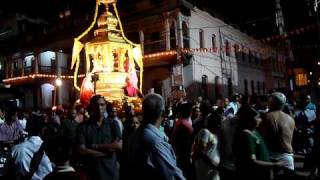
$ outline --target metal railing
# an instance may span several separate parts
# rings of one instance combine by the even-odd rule
[[[32,74],[35,74],[35,70],[33,66],[23,67],[23,74],[22,72],[22,68],[17,69],[13,69],[12,72],[12,76],[10,75],[8,76],[13,77],[18,77],[24,75],[24,76]],[[38,66],[38,74],[50,74],[55,75],[57,73],[57,69],[56,66]],[[64,75],[71,75],[74,73],[69,68],[65,67],[61,67],[61,74]],[[10,72],[9,74],[11,74]],[[81,71],[82,73],[82,70]]]
[[[164,40],[156,40],[158,41],[153,41],[144,43],[144,54],[149,54],[159,52],[166,51],[166,41]]]

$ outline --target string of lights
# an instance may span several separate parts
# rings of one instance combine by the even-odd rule
[[[10,83],[15,82],[21,80],[31,79],[42,78],[52,78],[54,79],[59,77],[56,75],[48,74],[31,74],[29,75],[21,76],[12,78],[8,78],[3,80],[4,83]],[[70,79],[74,78],[74,76],[70,76],[62,75],[60,77],[62,79]],[[82,74],[80,74],[76,77],[81,78],[85,76],[86,75]]]

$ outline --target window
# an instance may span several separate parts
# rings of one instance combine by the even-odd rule
[[[229,97],[231,97],[233,93],[233,90],[232,85],[233,87],[232,83],[232,79],[230,78],[228,78],[228,93]]]
[[[176,40],[175,27],[174,23],[171,23],[170,28],[170,48],[172,49],[176,49]]]
[[[295,82],[297,86],[302,86],[307,85],[307,74],[305,74],[299,73],[301,74],[297,74],[295,77]]]
[[[279,71],[279,59],[277,59],[279,58],[275,59],[275,64],[276,68],[275,68],[278,73]]]
[[[245,95],[248,95],[248,84],[247,80],[244,80],[244,91]]]
[[[200,48],[204,48],[204,32],[201,28],[199,31],[199,40]]]
[[[260,81],[257,81],[257,91],[259,95],[260,93]]]
[[[189,32],[188,26],[186,22],[183,22],[182,25],[183,41],[183,46],[184,48],[188,48],[190,47],[190,43]]]
[[[14,69],[18,69],[18,62],[16,60],[14,63]]]
[[[259,55],[256,51],[254,54],[255,54],[254,58],[255,60],[255,64],[258,65],[259,63]]]
[[[252,52],[249,48],[248,58],[249,64],[251,64],[252,58]]]
[[[275,59],[276,58],[272,57],[272,65],[273,69],[276,69],[276,66]]]
[[[244,46],[242,46],[241,50],[242,48],[242,62],[246,62],[245,61],[247,57],[246,50]]]
[[[55,58],[51,58],[51,72],[54,72],[56,70],[57,62]],[[45,68],[44,66],[43,68]]]
[[[251,94],[254,94],[255,93],[254,82],[255,81],[251,80]]]
[[[228,40],[225,41],[225,46],[226,56],[230,56],[230,51],[231,47],[230,49],[230,44]]]
[[[240,48],[238,44],[234,44],[234,52],[236,60],[240,60],[241,56],[242,57],[240,53]]]
[[[216,45],[216,35],[214,34],[212,34],[212,45],[213,51],[216,51],[217,46]]]
[[[207,97],[208,95],[208,76],[206,75],[202,75],[202,88],[204,96]]]

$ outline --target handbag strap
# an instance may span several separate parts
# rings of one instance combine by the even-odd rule
[[[35,172],[38,168],[44,154],[45,143],[42,143],[38,151],[34,153],[34,154],[31,160],[30,164],[29,173],[25,175],[23,179],[28,180],[30,180]]]

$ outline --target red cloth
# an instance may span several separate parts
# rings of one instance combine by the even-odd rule
[[[138,90],[133,86],[131,85],[126,87],[127,95],[131,97],[135,97],[138,96]]]
[[[124,63],[124,67],[126,73],[127,72],[129,71],[129,59],[127,58]]]

